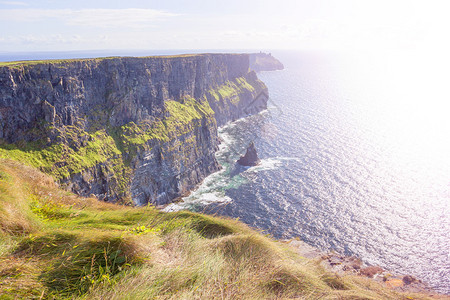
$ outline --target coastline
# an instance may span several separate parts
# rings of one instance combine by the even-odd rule
[[[345,256],[333,251],[322,251],[297,238],[292,239],[285,239],[279,241],[296,249],[297,253],[306,258],[315,261],[326,270],[333,273],[338,277],[353,276],[363,277],[376,282],[388,288],[399,292],[420,293],[425,293],[434,299],[450,299],[449,295],[440,294],[432,288],[426,283],[410,275],[397,273],[393,270],[386,270],[378,266],[369,265],[363,262],[360,258],[353,256]]]

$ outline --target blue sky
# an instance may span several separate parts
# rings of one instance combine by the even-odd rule
[[[50,51],[128,49],[310,49],[358,49],[378,47],[388,49],[392,48],[433,47],[442,46],[444,36],[450,25],[446,15],[445,1],[432,0],[424,1],[412,1],[320,0],[274,0],[181,1],[157,1],[129,0],[125,1],[81,0],[74,1],[38,0],[30,1],[0,0],[0,52],[15,51]]]

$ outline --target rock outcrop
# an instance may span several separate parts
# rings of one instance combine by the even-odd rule
[[[270,54],[271,53],[268,54],[260,52],[261,53],[257,53],[249,54],[250,62],[250,69],[256,71],[254,72],[266,71],[284,70],[284,65],[277,59]]]
[[[259,164],[260,162],[253,142],[251,142],[246,151],[245,155],[240,157],[240,159],[236,162],[243,166],[255,166]]]
[[[0,157],[18,160],[34,166],[51,175],[64,187],[84,196],[94,195],[106,201],[132,200],[137,204],[165,204],[193,188],[207,176],[220,168],[215,158],[215,152],[218,146],[217,126],[263,109],[266,103],[253,108],[254,100],[262,93],[267,94],[267,88],[249,69],[249,56],[245,54],[203,54],[159,57],[88,59],[10,63],[0,64]]]

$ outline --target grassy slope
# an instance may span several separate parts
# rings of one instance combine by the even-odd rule
[[[238,221],[202,215],[188,212],[164,213],[150,207],[138,208],[126,207],[100,202],[92,198],[80,198],[58,188],[50,177],[34,169],[15,162],[0,159],[0,299],[45,298],[124,299],[149,299],[157,297],[163,299],[273,299],[277,298],[322,299],[426,299],[426,296],[399,294],[368,280],[357,277],[337,277],[324,271],[316,261],[306,259],[297,255],[294,250],[251,229]]]

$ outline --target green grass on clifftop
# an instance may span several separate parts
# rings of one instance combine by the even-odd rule
[[[425,295],[407,295],[394,292],[368,280],[349,276],[340,277],[327,273],[314,261],[300,257],[293,249],[253,230],[238,221],[187,212],[163,213],[151,207],[133,208],[104,203],[92,198],[81,198],[57,188],[50,177],[34,169],[12,161],[0,159],[0,299],[220,299],[426,299]]]
[[[63,64],[77,62],[93,61],[98,62],[106,60],[118,59],[141,58],[139,59],[154,58],[164,58],[169,59],[184,58],[200,56],[205,55],[221,55],[218,53],[194,53],[192,54],[165,55],[142,56],[140,57],[118,56],[103,57],[91,58],[85,58],[63,59],[55,59],[35,60],[13,61],[4,62],[0,62],[0,67],[7,67],[20,68],[24,66],[43,64]],[[243,55],[236,53],[225,53],[228,55]]]

